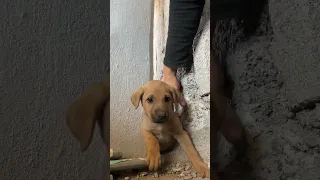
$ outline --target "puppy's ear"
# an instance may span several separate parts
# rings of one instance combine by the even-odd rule
[[[140,106],[139,105],[141,99],[144,92],[144,88],[142,87],[140,87],[137,91],[132,94],[131,99],[132,104],[134,105],[136,109]]]
[[[96,120],[102,120],[104,114],[105,106],[109,101],[110,89],[109,81],[109,77],[102,82],[94,84],[90,87],[79,97],[78,97],[74,103],[70,105],[67,111],[66,119],[67,125],[72,133],[75,137],[80,143],[81,151],[83,152],[87,149],[91,142],[93,132]],[[103,132],[103,125],[108,123],[99,123],[101,129]]]
[[[169,86],[170,92],[173,98],[173,101],[177,106],[179,102],[180,102],[181,98],[181,92],[175,88],[170,86],[170,88]]]

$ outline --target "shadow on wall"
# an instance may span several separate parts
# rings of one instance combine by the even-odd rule
[[[0,51],[0,140],[1,144],[0,151],[0,180],[41,179],[76,179],[80,180],[97,179],[105,179],[110,176],[105,173],[107,152],[96,132],[94,140],[86,153],[81,154],[78,143],[68,130],[65,121],[65,112],[68,105],[92,83],[100,81],[109,70],[108,54],[109,30],[108,17],[103,16],[108,14],[108,1],[78,1],[74,0],[66,1],[59,0],[55,1],[47,0],[41,2],[36,0],[24,1],[3,0],[1,4],[0,11],[1,34]]]

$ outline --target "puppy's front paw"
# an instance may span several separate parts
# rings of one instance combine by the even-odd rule
[[[150,171],[157,171],[159,168],[161,164],[161,162],[160,151],[154,150],[149,150],[147,154],[147,163]]]
[[[193,166],[199,175],[199,176],[204,177],[205,177],[209,178],[210,176],[210,170],[208,166],[205,162],[198,160],[200,161],[195,161],[197,162],[193,163]]]

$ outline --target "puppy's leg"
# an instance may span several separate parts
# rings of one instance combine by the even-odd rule
[[[192,164],[195,169],[201,176],[206,177],[210,177],[210,170],[207,165],[202,159],[199,155],[192,142],[187,132],[183,130],[183,132],[179,134],[174,135],[177,140],[181,146],[182,148],[187,154]]]
[[[219,121],[219,124],[220,130],[223,135],[228,141],[234,145],[237,150],[242,151],[244,147],[248,145],[246,139],[245,134],[245,130],[241,122],[240,118],[237,114],[235,110],[227,103],[228,99],[222,94],[217,94],[213,101],[212,111],[216,114],[216,121]]]
[[[144,136],[147,148],[147,160],[148,166],[150,171],[155,170],[155,172],[159,168],[161,163],[160,150],[160,145],[157,139],[151,132],[144,130],[142,132],[143,137]]]
[[[245,130],[238,115],[237,114],[229,105],[226,109],[226,112],[225,117],[221,124],[220,130],[223,135],[227,140],[233,144],[235,149],[238,151],[239,155],[244,155],[245,152],[249,144],[248,143],[246,137]]]
[[[229,142],[233,144],[238,151],[245,151],[245,148],[248,144],[245,137],[245,130],[243,126],[239,117],[236,112],[228,103],[228,99],[225,93],[225,78],[220,64],[216,58],[211,54],[211,67],[210,71],[211,75],[211,95],[210,99],[211,115],[212,115],[211,119],[214,124],[214,130],[215,134],[219,129],[223,135]]]

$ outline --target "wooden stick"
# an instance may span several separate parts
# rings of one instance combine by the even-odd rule
[[[122,162],[117,163],[113,164],[110,164],[110,172],[118,171],[122,171],[134,169],[144,169],[148,168],[145,158],[138,158],[134,159],[124,159],[124,161]],[[164,164],[164,159],[165,158],[161,157],[161,164]]]

